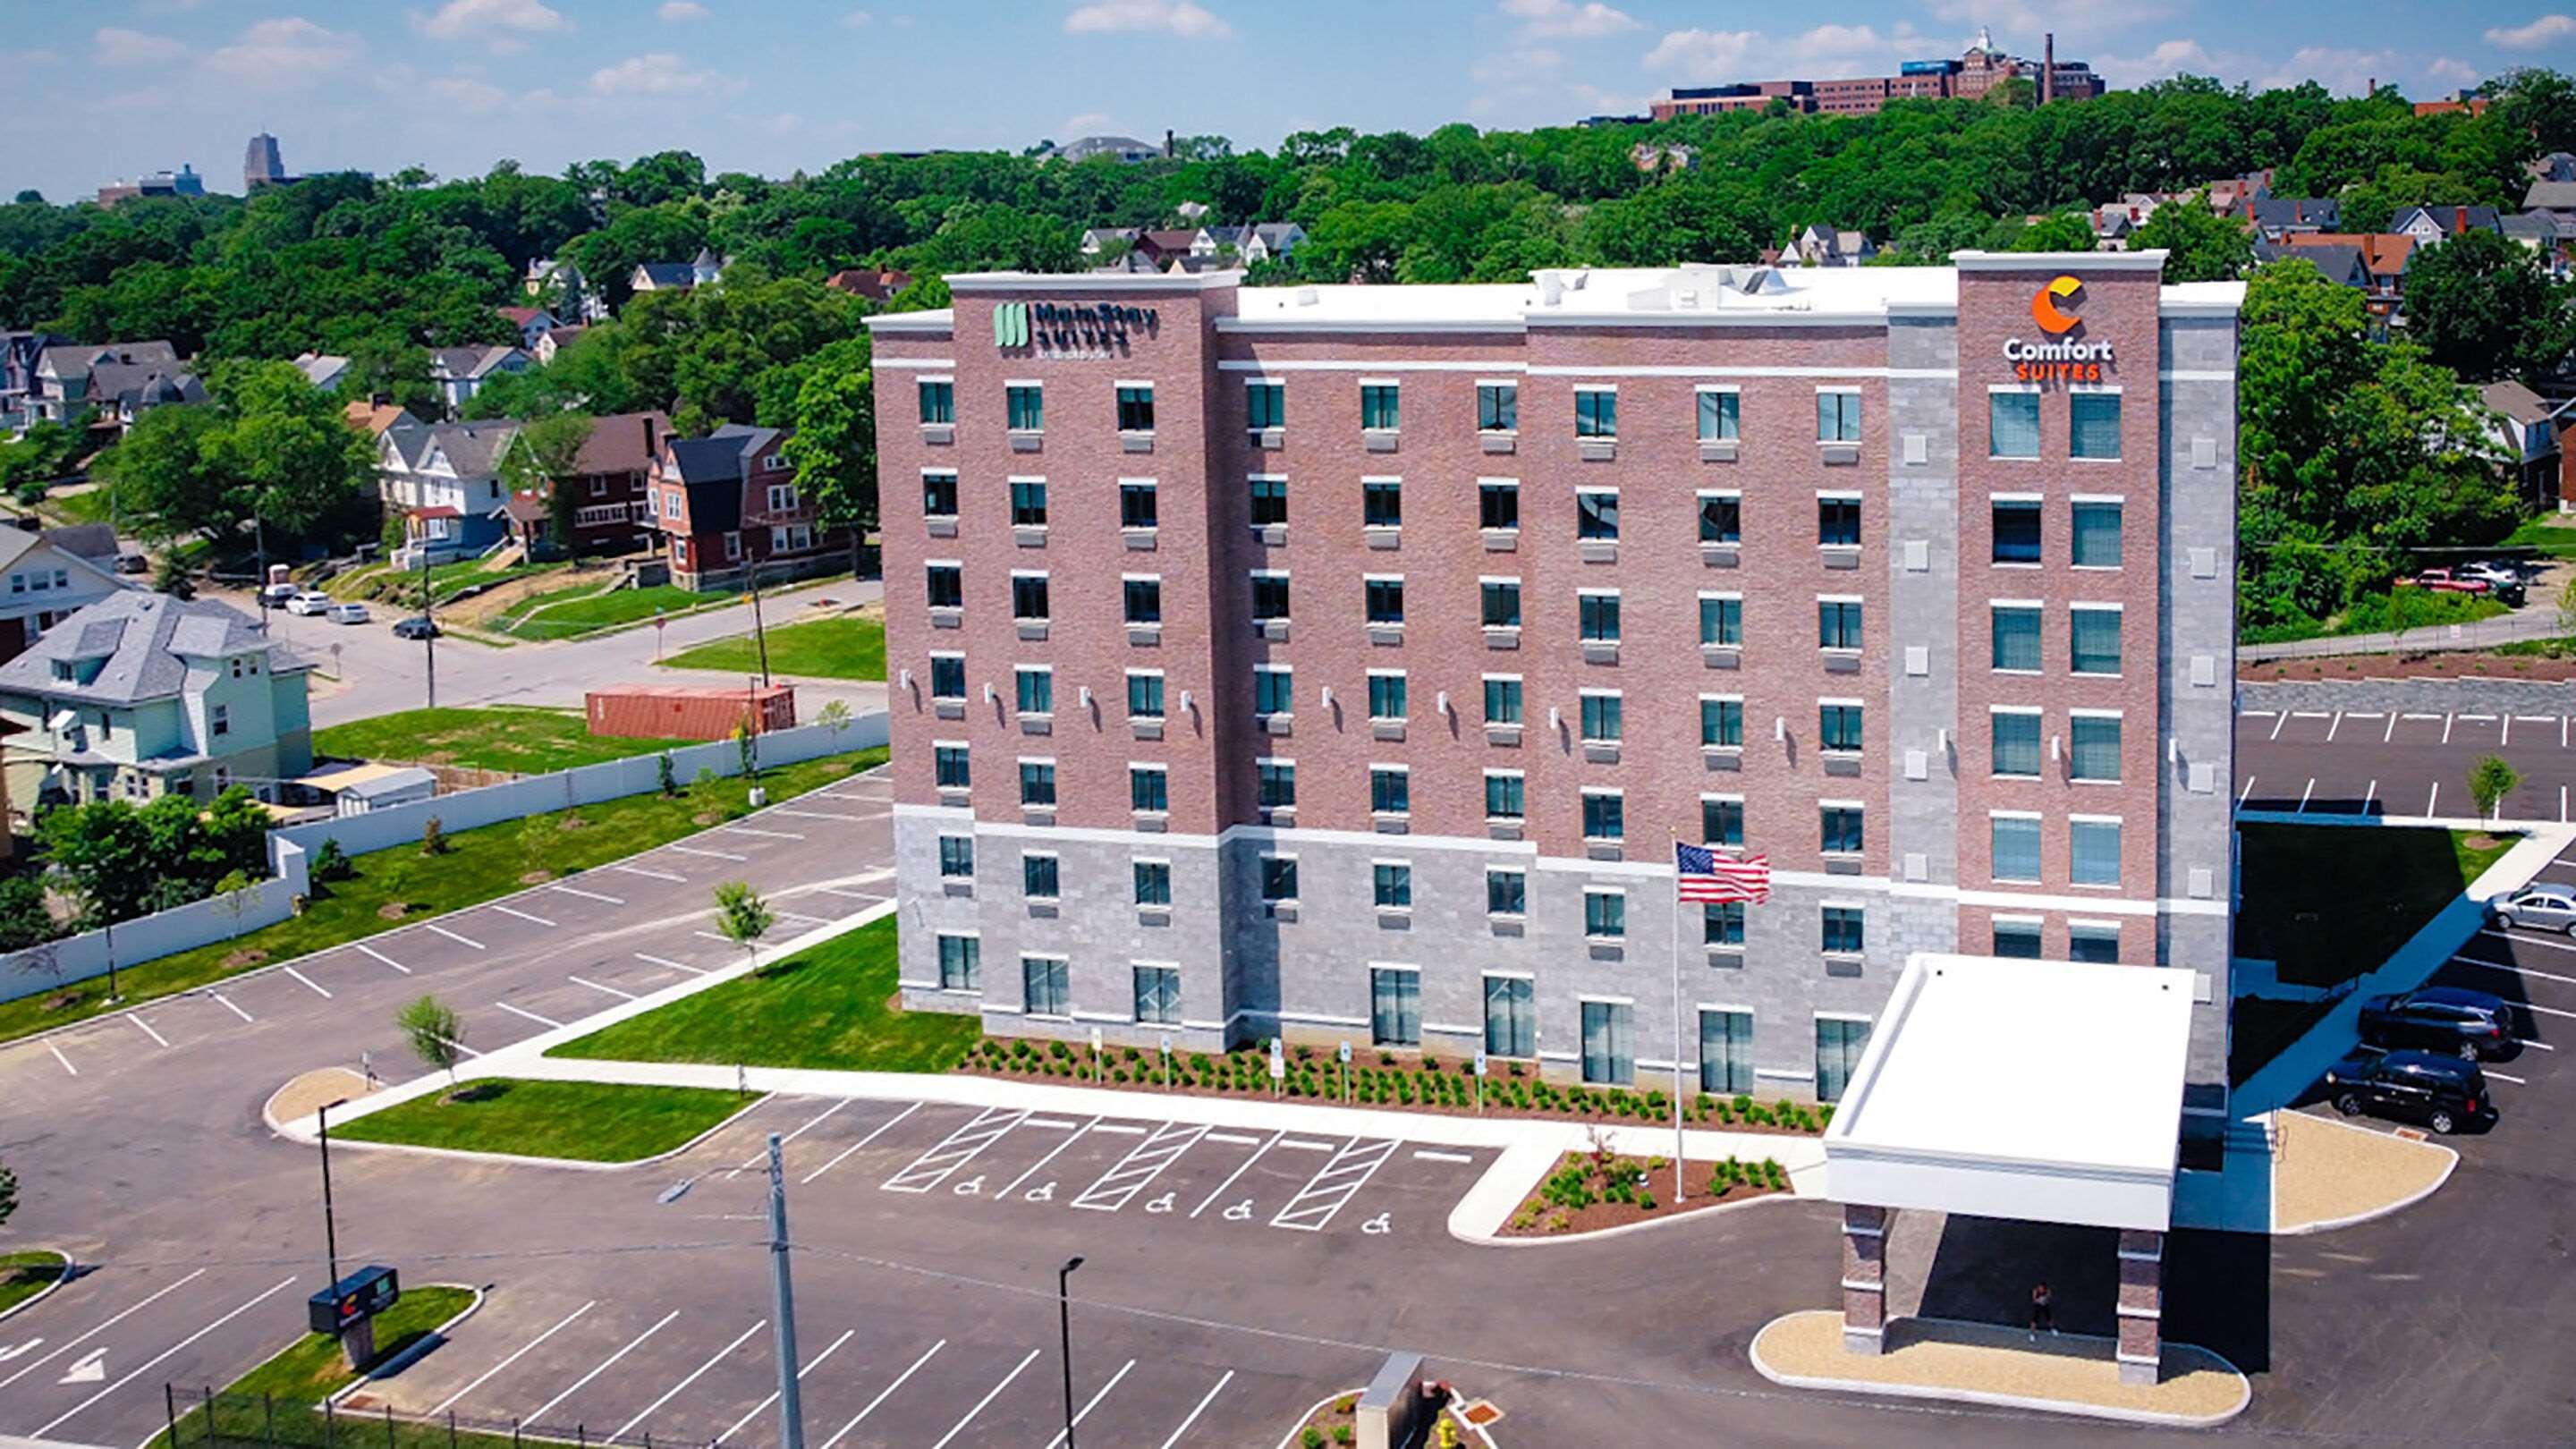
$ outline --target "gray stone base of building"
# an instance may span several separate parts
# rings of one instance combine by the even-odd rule
[[[2153,1386],[2160,1382],[2160,1362],[2144,1362],[2121,1358],[2118,1363],[2118,1381],[2124,1385],[2141,1386]]]

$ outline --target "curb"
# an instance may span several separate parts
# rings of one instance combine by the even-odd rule
[[[1,1323],[36,1306],[71,1280],[79,1265],[71,1254],[57,1249],[40,1249],[55,1253],[60,1260],[53,1281],[35,1294],[0,1313]]]
[[[333,1139],[338,1148],[404,1154],[468,1161],[604,1172],[621,1171],[660,1163],[696,1148],[769,1100],[773,1093],[757,1093],[736,1111],[680,1145],[648,1157],[616,1162],[607,1162],[426,1146],[415,1144],[379,1142],[356,1138]],[[474,1080],[541,1080],[487,1074]],[[296,1141],[312,1140],[281,1133]]]
[[[1471,1237],[1453,1232],[1451,1236],[1483,1246],[1511,1248],[1542,1247],[1573,1243],[1586,1243],[1718,1216],[1727,1212],[1756,1207],[1766,1203],[1807,1201],[1792,1190],[1765,1193],[1734,1202],[1687,1209],[1677,1214],[1575,1233],[1537,1237]]]
[[[1764,1361],[1760,1352],[1761,1337],[1772,1327],[1797,1314],[1772,1319],[1756,1331],[1747,1349],[1752,1366],[1767,1380],[1783,1387],[1969,1403],[2160,1427],[2209,1428],[2224,1424],[2241,1415],[2252,1401],[2251,1385],[2244,1373],[2224,1357],[2196,1345],[2172,1345],[2202,1354],[2237,1377],[2241,1397],[2233,1407],[2215,1415],[2168,1414],[1997,1392],[1861,1380],[1834,1379],[1782,1373]],[[1921,1322],[1945,1322],[1951,1320],[1917,1319]]]
[[[2271,1230],[2273,1236],[2305,1236],[2355,1225],[2392,1215],[2428,1198],[2447,1184],[2461,1161],[2457,1149],[2428,1139],[2418,1144],[2446,1154],[2448,1160],[2433,1183],[2398,1200],[2365,1212],[2286,1227],[2279,1226],[2277,1219],[2279,1196],[2277,1190],[2273,1193],[2275,1224]],[[2303,1117],[2344,1130],[2386,1136],[2374,1129],[2302,1112]],[[2278,1154],[2274,1156],[2273,1172],[2276,1182],[2279,1169]]]
[[[365,1385],[393,1376],[448,1340],[448,1331],[477,1313],[487,1300],[486,1288],[460,1284],[427,1284],[419,1286],[463,1289],[473,1294],[467,1306],[430,1330],[417,1342],[396,1356],[357,1374],[348,1382],[325,1396],[324,1403],[336,1406]]]

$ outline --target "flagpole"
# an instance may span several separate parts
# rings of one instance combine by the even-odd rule
[[[1674,1082],[1673,1117],[1676,1138],[1674,1199],[1677,1206],[1686,1199],[1685,1170],[1686,1137],[1684,1132],[1682,1042],[1682,947],[1683,917],[1681,893],[1681,873],[1676,834],[1672,858],[1675,870],[1674,901],[1674,931],[1672,953],[1673,1078]]]

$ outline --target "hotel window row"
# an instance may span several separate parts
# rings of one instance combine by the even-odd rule
[[[2041,423],[2041,390],[2037,384],[1989,386],[1989,456],[1998,459],[2035,460],[2042,456]],[[2119,391],[2079,387],[2069,393],[2069,425],[2067,458],[2082,461],[2117,461],[2121,456],[2122,399]]]
[[[1742,414],[1740,390],[1731,384],[1696,384],[1691,418],[1694,435],[1702,442],[1734,442],[1741,438]],[[1848,445],[1862,440],[1864,395],[1858,387],[1822,385],[1815,388],[1815,441]],[[1608,440],[1619,437],[1618,387],[1613,383],[1574,383],[1571,430],[1578,439]],[[1363,432],[1393,433],[1402,427],[1402,383],[1391,379],[1363,378],[1357,388],[1357,420]],[[1481,379],[1476,386],[1476,431],[1488,434],[1516,434],[1519,430],[1519,384]],[[1284,431],[1288,425],[1284,381],[1256,377],[1245,382],[1245,423],[1254,432]]]
[[[1154,386],[1148,381],[1117,381],[1112,388],[1112,415],[1119,433],[1151,435],[1155,428]],[[1041,434],[1045,427],[1044,383],[1034,380],[1011,380],[1004,383],[1005,421],[1007,431],[1019,434]],[[954,427],[956,420],[955,385],[952,377],[922,378],[916,383],[919,423],[928,428]]]
[[[2121,883],[2122,818],[2116,816],[2080,815],[2067,816],[2067,849],[2061,879],[2071,886],[2117,888]],[[1989,812],[1991,876],[1997,883],[2040,884],[2049,879],[2044,871],[2043,817],[2037,812],[1995,810]]]

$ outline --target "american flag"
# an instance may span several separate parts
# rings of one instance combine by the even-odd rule
[[[1706,846],[1675,842],[1678,878],[1677,899],[1681,902],[1723,903],[1736,902],[1767,903],[1770,885],[1770,869],[1766,855],[1739,857],[1722,855]]]

